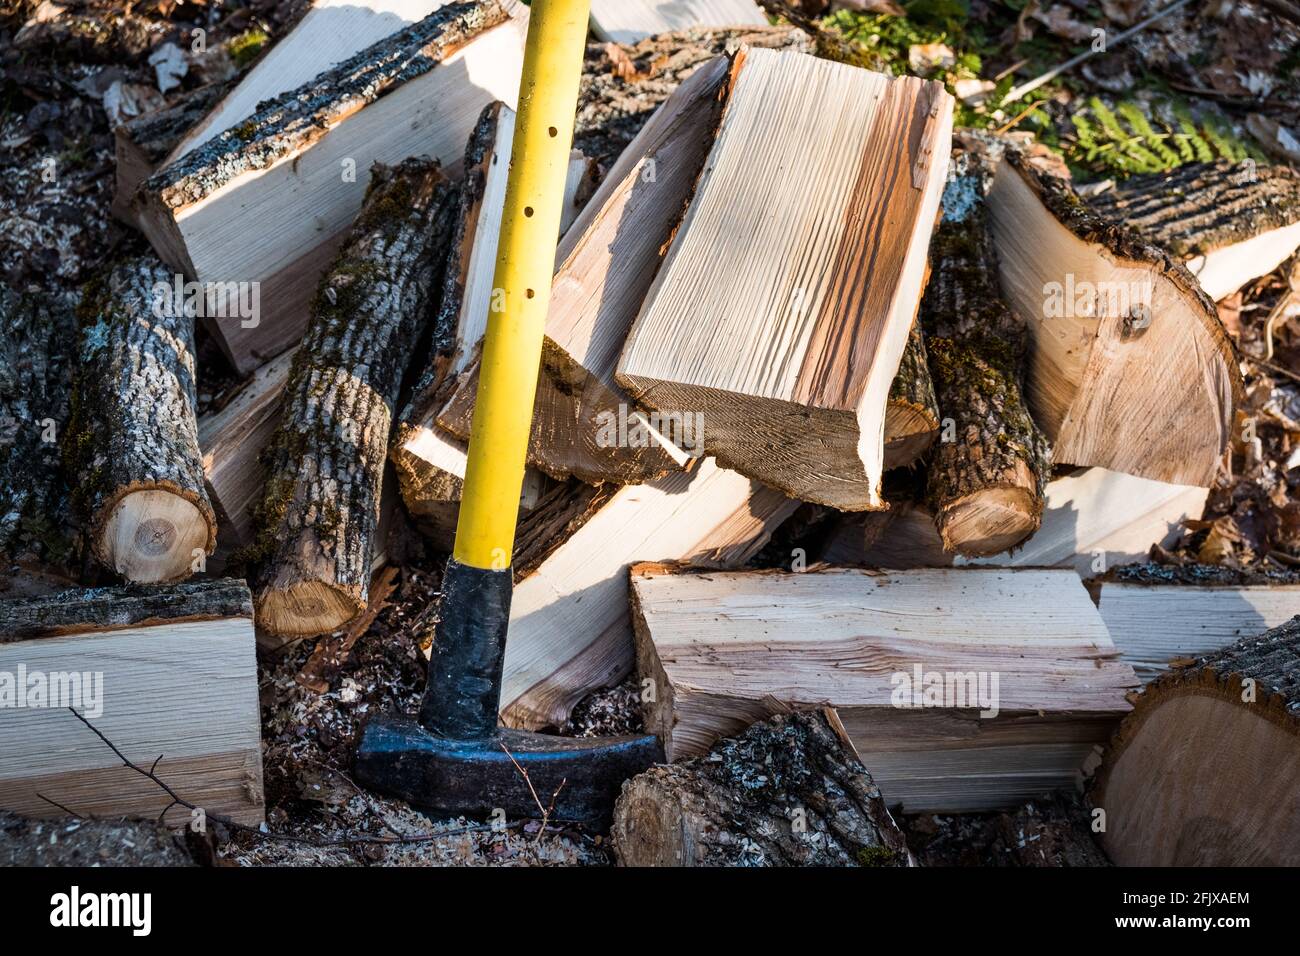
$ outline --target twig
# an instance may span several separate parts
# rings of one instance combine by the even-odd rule
[[[1007,132],[1014,127],[1029,114],[1043,105],[1043,101],[1037,101],[1031,105],[1001,127],[996,130],[994,135],[1000,135]]]
[[[1090,49],[1053,68],[1045,73],[1009,91],[1002,101],[1003,105],[1013,102],[1096,55],[1098,51]],[[1121,43],[1156,22],[1188,4],[1191,0],[1177,0],[1173,3],[1119,34],[1106,45],[1108,49]]]
[[[60,803],[37,791],[36,796],[41,799],[77,819],[85,819],[82,815]]]
[[[406,836],[399,835],[391,837],[364,835],[346,835],[336,839],[321,840],[266,831],[238,822],[219,814],[211,813],[184,799],[159,777],[155,771],[161,756],[155,760],[150,770],[146,770],[130,760],[100,731],[87,718],[69,706],[69,711],[95,734],[122,761],[123,766],[150,780],[173,799],[164,812],[174,806],[180,806],[192,811],[201,809],[206,818],[237,832],[245,833],[266,840],[304,845],[316,848],[356,845],[395,845],[433,842],[443,838],[467,833],[495,831],[502,828],[491,824],[477,824],[446,830]],[[75,816],[79,816],[47,797],[41,798]],[[506,825],[507,830],[523,826],[521,822]]]
[[[522,776],[529,789],[534,801],[542,815],[537,836],[533,842],[535,846],[545,832],[559,794],[567,782],[567,778],[563,778],[553,794],[549,808],[543,806],[527,771],[516,759],[504,743],[498,744],[516,769]]]

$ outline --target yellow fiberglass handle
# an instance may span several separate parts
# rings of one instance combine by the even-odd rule
[[[547,315],[591,0],[533,0],[526,42],[515,129],[495,271],[493,295],[482,352],[479,379],[453,555],[462,565],[503,570],[510,565]]]

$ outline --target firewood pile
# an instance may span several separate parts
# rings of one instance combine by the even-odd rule
[[[1011,819],[1043,836],[1042,853],[1007,849],[1021,865],[1300,864],[1300,505],[1300,175],[1285,161],[1196,156],[1167,170],[1088,182],[1014,123],[975,130],[949,84],[848,59],[811,4],[777,24],[747,0],[701,25],[672,4],[597,2],[581,93],[518,525],[501,716],[506,726],[574,732],[643,728],[661,739],[668,762],[626,783],[610,829],[615,859],[629,865],[918,865],[956,860],[977,829],[1004,843]],[[38,296],[17,281],[0,296],[3,333],[0,545],[12,579],[0,609],[0,809],[28,816],[151,817],[178,829],[212,817],[231,859],[272,863],[255,829],[286,826],[294,801],[371,832],[416,832],[410,808],[333,783],[367,713],[413,707],[438,619],[437,568],[454,537],[496,262],[529,7],[512,0],[408,0],[401,18],[319,1],[250,65],[219,71],[115,122],[112,207],[121,239],[73,294]],[[540,812],[502,840],[535,862],[599,862],[592,835],[562,833]],[[402,862],[470,862],[472,822],[447,829],[447,850]],[[297,862],[381,861],[386,849],[298,850]],[[1277,274],[1290,280],[1270,307],[1257,303]]]

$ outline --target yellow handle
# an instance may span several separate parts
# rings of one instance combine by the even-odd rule
[[[504,569],[510,565],[548,307],[591,0],[532,0],[492,298],[481,359],[478,386],[453,555],[458,562],[478,568]]]

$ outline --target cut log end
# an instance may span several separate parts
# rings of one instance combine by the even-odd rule
[[[357,591],[313,580],[296,581],[284,587],[268,587],[257,598],[256,617],[263,639],[259,642],[264,646],[287,643],[303,638],[332,632],[342,627],[365,610],[365,601]],[[266,637],[282,640],[266,641]]]
[[[214,517],[183,496],[165,489],[142,489],[128,492],[109,508],[95,540],[96,554],[105,565],[132,582],[146,584],[175,582],[191,574],[198,562],[214,549],[216,532]]]
[[[935,520],[945,551],[969,557],[982,557],[1001,553],[1021,543],[1038,529],[1041,522],[1042,502],[1033,486],[988,488],[947,503],[936,513]]]

